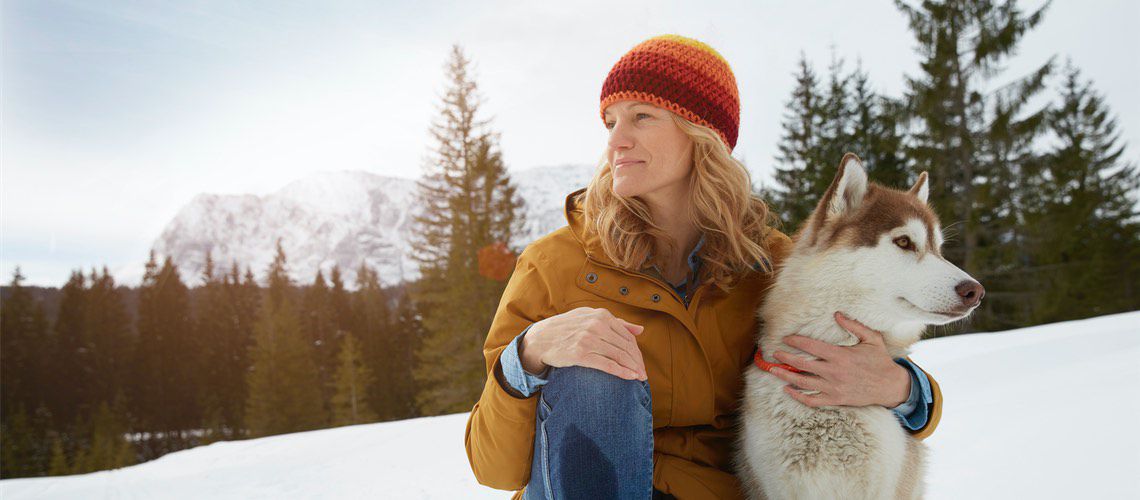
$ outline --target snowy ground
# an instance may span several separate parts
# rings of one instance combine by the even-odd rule
[[[1140,311],[999,333],[969,334],[917,343],[911,358],[937,377],[946,400],[942,420],[935,434],[926,440],[931,452],[928,477],[928,498],[1140,498],[1140,403],[1135,382],[1140,378]],[[509,493],[478,486],[469,468],[463,444],[466,413],[393,422],[354,426],[232,442],[222,442],[166,455],[153,461],[121,469],[74,476],[0,481],[0,499],[55,498],[306,498],[507,498]]]

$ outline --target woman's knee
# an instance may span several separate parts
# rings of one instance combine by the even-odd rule
[[[594,368],[581,366],[553,367],[543,388],[544,400],[551,405],[566,404],[575,400],[587,400],[593,402],[604,400],[614,405],[642,406],[649,409],[651,403],[649,386],[646,381],[625,379]]]

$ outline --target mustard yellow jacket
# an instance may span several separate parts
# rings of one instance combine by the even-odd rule
[[[743,498],[731,466],[734,420],[743,383],[742,372],[752,360],[757,332],[756,311],[772,281],[773,273],[752,272],[727,294],[709,284],[699,284],[687,308],[670,285],[653,276],[620,268],[607,258],[596,236],[586,232],[579,197],[586,189],[579,189],[566,197],[565,214],[569,224],[535,241],[523,250],[503,294],[484,345],[487,377],[482,394],[470,413],[465,432],[466,451],[477,482],[500,490],[517,490],[513,498],[519,499],[529,479],[534,443],[537,393],[523,399],[508,393],[496,375],[501,352],[519,332],[534,322],[583,306],[607,309],[616,316],[646,327],[636,340],[645,360],[652,400],[654,436],[653,487],[682,499],[726,499]],[[942,395],[934,378],[927,373],[933,393],[933,406],[926,426],[911,434],[923,439],[932,433],[940,420]],[[774,230],[765,243],[776,266],[791,249],[791,238]]]

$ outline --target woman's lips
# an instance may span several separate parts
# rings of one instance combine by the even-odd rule
[[[644,162],[642,161],[632,161],[630,162],[625,162],[617,164],[617,168],[639,164]]]

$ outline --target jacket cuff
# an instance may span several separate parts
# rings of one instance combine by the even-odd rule
[[[914,375],[914,369],[902,359],[895,359],[895,362],[906,369],[906,374],[911,377],[911,381],[910,385],[911,389],[910,393],[906,395],[906,400],[898,404],[896,408],[891,408],[890,411],[894,411],[896,416],[900,419],[905,420],[918,406],[922,391],[918,375]]]
[[[482,408],[515,423],[534,423],[537,398],[521,396],[506,380],[502,370],[501,353],[495,357],[495,362],[492,371],[485,384],[477,405]]]
[[[503,374],[508,384],[522,397],[530,397],[543,385],[547,382],[546,378],[550,369],[549,365],[539,374],[532,374],[523,368],[518,352],[523,337],[531,327],[532,323],[513,339],[503,351],[500,357],[500,362]]]
[[[910,392],[907,400],[892,410],[904,426],[915,432],[925,426],[929,419],[929,406],[933,401],[932,392],[925,373],[906,358],[899,358],[894,361],[907,369],[911,379]]]

